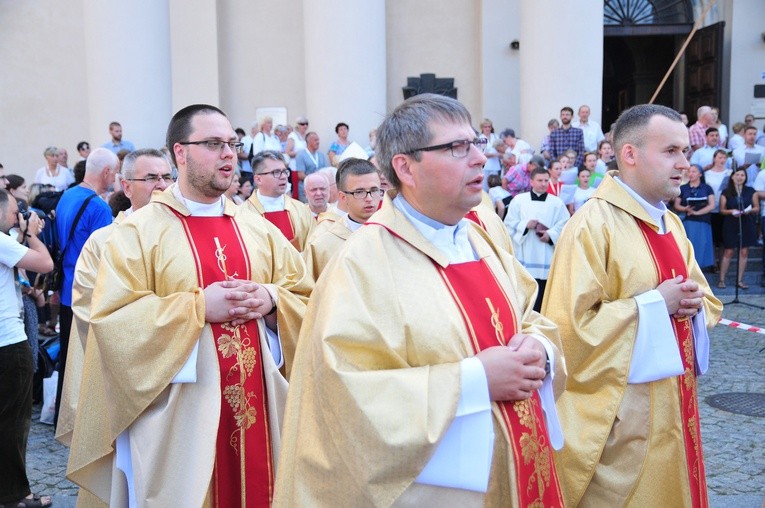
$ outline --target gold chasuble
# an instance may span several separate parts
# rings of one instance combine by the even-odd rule
[[[566,380],[556,327],[533,309],[537,285],[519,263],[477,226],[467,227],[467,234],[492,289],[476,302],[485,306],[485,297],[490,297],[495,310],[460,307],[461,302],[472,300],[477,285],[448,284],[444,269],[450,266],[448,256],[430,243],[390,201],[395,193],[388,192],[373,222],[352,233],[331,259],[317,282],[301,331],[282,433],[282,447],[273,505],[281,507],[499,506],[528,506],[526,500],[555,499],[555,483],[543,428],[531,423],[531,414],[519,415],[520,433],[510,429],[507,417],[516,412],[492,402],[491,409],[495,435],[487,493],[416,483],[455,417],[461,391],[461,360],[477,354],[476,336],[495,345],[499,339],[491,316],[500,313],[494,323],[503,327],[503,342],[514,328],[520,332],[548,336],[556,349],[555,392],[560,393]],[[482,330],[467,325],[466,316],[473,323],[481,322]]]
[[[242,327],[206,324],[203,285],[230,276],[267,285],[277,296],[276,314],[284,364],[289,376],[307,299],[313,287],[299,254],[275,227],[256,214],[225,200],[222,218],[192,217],[187,207],[174,196],[174,184],[116,226],[103,246],[90,309],[90,325],[66,477],[81,486],[78,504],[92,506],[128,506],[128,483],[116,460],[124,436],[130,438],[126,455],[131,462],[137,506],[249,506],[257,496],[261,505],[268,504],[270,484],[278,460],[287,383],[273,359],[262,319]],[[195,380],[175,380],[184,364],[196,374]],[[198,351],[195,363],[187,363],[196,347]],[[262,469],[250,475],[251,468]]]
[[[675,273],[696,282],[704,294],[703,303],[706,328],[712,328],[719,318],[722,306],[711,291],[699,267],[681,221],[670,211],[663,215],[666,234],[658,234],[659,224],[615,179],[619,171],[609,172],[585,207],[570,218],[556,246],[541,312],[559,326],[568,369],[567,385],[556,404],[563,427],[565,446],[554,454],[566,506],[659,506],[688,507],[705,506],[706,501],[699,429],[693,337],[688,332],[689,320],[670,320],[685,374],[640,383],[628,383],[640,315],[635,297],[651,291]]]
[[[317,221],[314,219],[309,207],[305,204],[286,195],[283,196],[284,200],[284,209],[279,211],[267,212],[258,198],[257,192],[253,192],[251,196],[242,204],[242,207],[263,217],[278,228],[282,233],[298,251],[302,251],[305,247],[308,238]]]
[[[695,350],[690,318],[678,318],[671,316],[673,329],[677,338],[683,364],[684,373],[678,381],[679,396],[681,408],[682,426],[690,488],[691,504],[694,508],[708,506],[707,492],[702,449],[698,401]],[[645,239],[657,271],[657,277],[662,281],[673,279],[679,275],[687,279],[687,268],[672,233],[660,235],[644,222],[637,220]]]
[[[227,323],[211,323],[212,333],[217,349],[221,380],[221,407],[212,484],[212,498],[215,507],[269,507],[273,493],[273,460],[269,434],[268,411],[263,370],[260,366],[262,356],[260,336],[256,321],[252,320],[235,327]],[[232,217],[186,217],[176,212],[183,225],[196,262],[199,287],[204,288],[215,282],[234,279],[250,273],[249,259],[239,231]]]
[[[515,402],[504,401],[497,404],[508,432],[516,473],[516,484],[520,505],[524,507],[563,507],[563,501],[550,446],[539,394],[536,390],[529,399]],[[509,299],[483,260],[465,263],[451,264],[446,267],[436,266],[460,309],[475,353],[493,346],[505,346],[518,330],[517,319]]]

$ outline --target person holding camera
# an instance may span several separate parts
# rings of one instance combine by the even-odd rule
[[[36,214],[22,216],[18,210],[18,203],[7,191],[0,189],[0,262],[0,357],[0,458],[0,505],[13,504],[42,507],[52,505],[49,496],[35,497],[31,493],[26,472],[26,446],[31,423],[33,362],[32,352],[25,333],[22,312],[22,301],[16,275],[17,269],[26,269],[43,273],[53,269],[53,263],[47,249],[38,237],[43,223]],[[10,229],[17,225],[29,247],[25,246],[9,235]]]

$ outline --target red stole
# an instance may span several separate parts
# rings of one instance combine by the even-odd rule
[[[257,322],[253,320],[235,327],[227,323],[210,323],[217,349],[221,381],[221,412],[216,444],[216,457],[211,486],[214,506],[223,507],[269,506],[273,496],[274,476],[267,403],[263,369],[259,364],[261,353]],[[199,287],[204,288],[214,282],[232,279],[249,279],[251,273],[248,254],[238,228],[232,217],[185,217],[176,213],[181,221],[194,256]]]
[[[299,181],[300,183],[298,171],[294,170],[290,170],[290,174],[291,192],[293,199],[299,199]]]
[[[551,182],[548,184],[547,193],[551,195],[558,196],[559,196],[562,188],[563,183],[559,181],[555,185]]]
[[[294,246],[300,250],[296,244],[294,228],[289,212],[285,209],[280,211],[270,212],[264,212],[264,217],[281,231],[282,233]]]
[[[539,394],[535,391],[530,399],[515,402],[507,401],[497,403],[510,438],[515,466],[518,494],[521,506],[564,506],[563,499],[550,447]],[[445,268],[436,265],[439,272],[461,312],[475,353],[492,346],[505,345],[518,331],[517,320],[511,302],[485,262],[482,260],[450,265]]]
[[[671,316],[671,321],[678,343],[685,372],[678,378],[679,395],[680,399],[685,452],[690,485],[692,507],[707,507],[708,503],[700,430],[696,372],[695,348],[690,319]],[[685,261],[671,232],[663,235],[658,233],[650,226],[641,220],[637,220],[638,224],[649,249],[660,282],[682,275],[685,280],[688,274]]]
[[[465,218],[472,221],[477,224],[485,231],[487,230],[486,226],[485,225],[481,220],[478,214],[475,210],[470,210],[465,216]]]

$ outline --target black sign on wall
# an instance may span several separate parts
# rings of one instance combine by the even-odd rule
[[[407,77],[407,86],[403,87],[403,95],[405,100],[416,95],[424,93],[433,93],[457,99],[457,88],[454,87],[454,78],[436,78],[435,74],[427,73],[420,75],[420,77]]]

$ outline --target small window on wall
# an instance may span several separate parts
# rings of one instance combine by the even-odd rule
[[[624,26],[654,24],[685,24],[694,22],[692,3],[690,0],[604,0],[604,25],[619,25]]]

